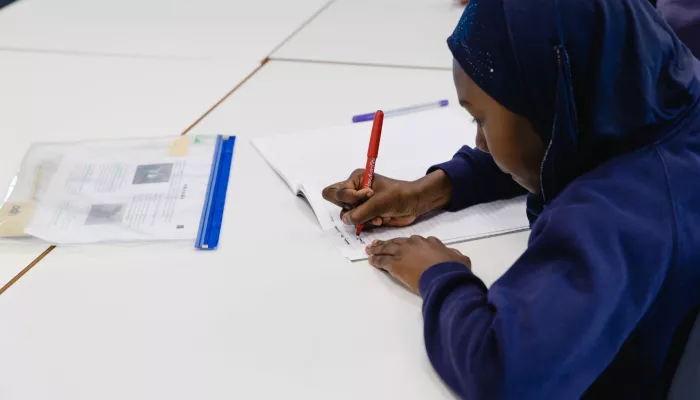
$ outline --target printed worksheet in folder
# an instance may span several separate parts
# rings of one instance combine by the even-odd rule
[[[175,137],[89,141],[69,143],[35,143],[29,149],[0,209],[0,240],[27,240],[31,238],[54,244],[83,244],[87,243],[168,240],[195,240],[195,248],[211,249],[217,246],[235,140],[234,136],[183,136]]]
[[[295,194],[304,196],[312,207],[325,234],[345,256],[352,260],[366,259],[364,249],[374,238],[383,240],[414,235],[434,236],[446,243],[450,243],[528,229],[524,197],[478,205],[458,212],[443,212],[424,217],[412,225],[404,228],[382,228],[364,232],[357,238],[354,227],[343,224],[339,217],[340,209],[322,199],[321,190],[329,184],[346,179],[354,169],[364,167],[372,122],[369,122],[255,139],[253,144],[268,163],[283,179]],[[464,112],[448,108],[385,119],[376,169],[376,173],[397,179],[414,180],[424,175],[430,166],[449,160],[464,145],[474,146],[476,127]]]

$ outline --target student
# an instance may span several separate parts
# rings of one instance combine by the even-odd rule
[[[423,297],[424,335],[428,356],[440,376],[457,394],[468,399],[638,399],[663,397],[667,391],[700,304],[700,65],[649,3],[636,0],[471,0],[448,43],[454,57],[454,80],[460,102],[477,121],[477,150],[465,146],[452,160],[435,167],[423,178],[410,183],[377,176],[372,189],[360,190],[361,171],[323,191],[325,198],[343,207],[342,218],[347,224],[406,225],[432,209],[454,210],[530,191],[527,209],[532,228],[527,250],[499,280],[488,289],[470,270],[470,259],[433,238],[413,237],[373,243],[367,248],[371,265],[387,271]]]

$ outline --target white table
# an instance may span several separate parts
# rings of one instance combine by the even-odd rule
[[[458,5],[452,0],[337,0],[327,9],[272,55],[276,58],[368,64],[377,64],[439,68],[451,69],[452,57],[446,44],[446,39],[453,31],[461,15],[463,7]]]
[[[259,62],[269,54],[298,28],[326,4],[328,0],[300,0],[296,1],[278,0],[255,1],[243,0],[202,0],[194,1],[172,0],[21,0],[0,11],[0,48],[25,49],[34,50],[158,57],[238,60],[248,62]]]
[[[452,107],[459,107],[451,71],[437,70],[400,69],[383,67],[367,67],[270,61],[254,77],[209,115],[194,127],[191,133],[201,134],[224,132],[250,138],[257,136],[345,124],[350,123],[353,115],[373,112],[379,109],[385,110],[448,99]]]
[[[29,144],[38,141],[57,141],[178,135],[194,122],[257,66],[237,63],[188,60],[128,59],[115,57],[74,56],[0,51],[0,89],[0,184],[1,202]],[[0,245],[0,288],[46,249],[46,244],[18,245]]]
[[[2,70],[0,77],[0,109],[2,113],[0,120],[0,138],[4,144],[0,148],[0,181],[3,193],[29,145],[36,141],[58,141],[179,135],[224,96],[258,65],[190,60],[165,60],[22,53],[0,51],[0,63]]]
[[[169,243],[149,245],[58,248],[0,299],[0,399],[136,399],[157,398],[255,399],[282,398],[327,399],[431,399],[454,398],[433,371],[423,349],[421,300],[366,263],[349,263],[319,236],[320,230],[309,206],[294,196],[247,142],[250,137],[276,132],[345,123],[353,113],[451,95],[451,74],[446,72],[270,63],[193,130],[194,134],[226,132],[240,134],[234,162],[220,250],[196,253],[190,244]],[[477,272],[492,280],[503,272],[524,248],[525,235],[517,234],[461,245],[472,257]]]

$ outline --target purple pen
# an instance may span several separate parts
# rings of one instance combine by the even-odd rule
[[[431,103],[407,107],[397,109],[384,112],[385,117],[389,117],[404,114],[427,110],[433,108],[444,107],[450,104],[448,100],[440,100],[440,101]],[[352,122],[355,123],[369,121],[373,121],[375,114],[374,112],[365,114],[357,115],[352,118]]]

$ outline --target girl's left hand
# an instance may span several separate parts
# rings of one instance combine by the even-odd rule
[[[419,280],[424,271],[435,265],[446,262],[455,262],[464,264],[467,269],[471,267],[470,259],[454,249],[449,248],[436,238],[432,237],[426,239],[419,236],[413,236],[409,238],[399,238],[387,241],[375,241],[367,247],[366,251],[369,256],[369,261],[372,266],[387,271],[415,293],[420,295],[419,290]]]

